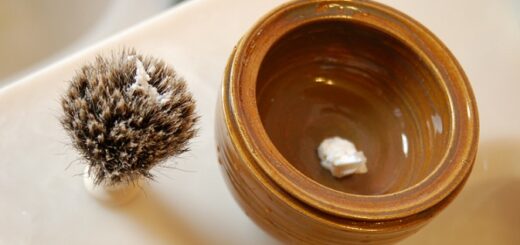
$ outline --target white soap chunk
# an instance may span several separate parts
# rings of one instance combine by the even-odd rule
[[[362,151],[358,151],[353,143],[345,139],[338,137],[331,137],[322,141],[318,148],[318,155],[321,161],[322,167],[328,169],[334,177],[340,178],[349,175],[367,173],[368,170],[366,164],[367,159]]]

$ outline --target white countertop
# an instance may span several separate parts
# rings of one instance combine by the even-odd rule
[[[214,111],[218,90],[228,56],[241,35],[261,16],[284,1],[278,0],[192,0],[92,47],[74,55],[0,90],[0,244],[271,244],[276,242],[253,224],[236,204],[224,183],[216,158],[213,134]],[[60,113],[59,97],[76,69],[100,52],[105,52],[122,47],[135,47],[138,51],[162,58],[185,77],[198,103],[198,112],[202,115],[200,136],[193,141],[192,151],[181,158],[172,160],[170,164],[187,171],[171,169],[158,169],[157,182],[151,183],[146,196],[122,208],[109,208],[99,204],[85,192],[80,174],[83,166],[77,162],[78,156],[68,144],[68,139],[57,119]],[[481,137],[480,150],[472,175],[465,188],[454,202],[433,221],[415,235],[402,242],[408,244],[520,244],[520,112],[520,4],[511,0],[493,1],[477,0],[439,1],[417,0],[384,0],[383,2],[413,16],[440,37],[456,56],[467,73],[477,97],[481,121]]]

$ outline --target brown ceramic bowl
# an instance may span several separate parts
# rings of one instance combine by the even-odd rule
[[[243,38],[230,58],[218,104],[216,126],[219,160],[236,198],[248,215],[267,231],[283,240],[316,244],[329,243],[394,242],[417,230],[451,201],[462,187],[470,172],[475,158],[478,139],[478,116],[474,97],[464,72],[447,48],[427,29],[409,17],[389,7],[369,1],[325,0],[290,1],[259,21]],[[322,139],[337,135],[350,140],[367,156],[368,173],[337,179],[320,166],[316,150]]]

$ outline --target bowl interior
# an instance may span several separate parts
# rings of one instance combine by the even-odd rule
[[[256,100],[259,114],[266,132],[275,146],[285,159],[304,175],[325,186],[343,192],[362,195],[376,195],[393,193],[414,185],[429,175],[440,163],[446,152],[452,122],[450,118],[451,111],[446,89],[430,66],[412,49],[392,36],[373,27],[354,22],[331,20],[303,25],[286,34],[271,47],[262,62],[256,84]],[[320,165],[316,149],[324,138],[340,136],[353,142],[367,157],[368,172],[337,179]]]

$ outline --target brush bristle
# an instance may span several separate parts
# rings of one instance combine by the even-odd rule
[[[199,118],[195,112],[195,101],[187,90],[185,81],[161,60],[136,54],[135,50],[126,49],[106,57],[98,56],[94,63],[82,67],[70,82],[70,87],[61,102],[64,114],[61,119],[61,123],[72,139],[73,145],[85,159],[90,168],[89,174],[93,177],[96,184],[113,185],[125,182],[134,182],[141,177],[152,178],[151,169],[168,158],[188,151],[188,142],[196,133],[195,124]],[[148,84],[155,92],[163,97],[159,100],[143,89],[133,89],[136,83],[138,66],[135,59],[141,63],[149,76]]]

